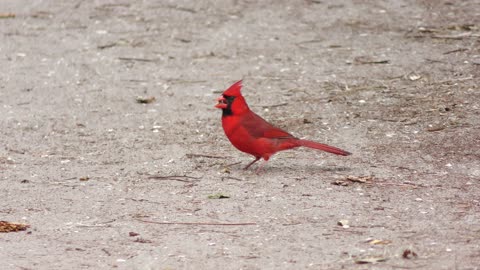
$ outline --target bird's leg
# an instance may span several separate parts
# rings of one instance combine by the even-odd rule
[[[265,160],[265,161],[261,163],[261,165],[257,168],[256,173],[258,175],[260,175],[260,172],[263,167],[268,161],[268,159]]]
[[[260,159],[260,157],[255,157],[255,160],[254,160],[245,167],[244,170],[247,170],[249,167]]]
[[[264,162],[260,165],[256,171],[256,174],[259,175],[261,170],[262,170],[263,166],[267,163],[271,155],[272,154],[266,154],[262,156],[265,161],[266,162]]]

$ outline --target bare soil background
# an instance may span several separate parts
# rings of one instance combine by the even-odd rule
[[[30,224],[28,231],[0,234],[0,260],[2,269],[456,269],[480,269],[480,109],[479,76],[480,62],[480,1],[235,1],[32,1],[2,0],[0,12],[0,220]],[[234,149],[225,137],[220,123],[220,111],[212,108],[219,93],[238,79],[244,79],[244,94],[253,109],[265,118],[296,135],[336,146],[355,153],[347,158],[304,149],[279,153],[268,162],[261,176],[241,168],[253,158]],[[150,105],[136,103],[136,96],[157,97]],[[366,177],[364,182],[348,181],[347,176]],[[214,193],[230,196],[224,199],[209,199]]]

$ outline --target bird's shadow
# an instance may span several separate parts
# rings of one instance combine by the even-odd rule
[[[271,167],[264,167],[264,169],[278,170],[279,169],[300,172],[298,171],[313,172],[347,172],[352,171],[352,168],[348,167],[340,166],[332,166],[318,165],[308,164],[310,165],[305,165],[287,166],[279,168],[275,166]]]
[[[287,164],[289,165],[284,164],[280,164],[271,165],[267,164],[261,168],[260,174],[276,172],[284,171],[291,172],[349,172],[353,170],[351,167],[339,166],[331,166],[321,165],[309,164],[297,165]],[[246,170],[254,172],[259,168],[257,166],[253,166]]]

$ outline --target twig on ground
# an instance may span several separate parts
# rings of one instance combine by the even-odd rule
[[[223,176],[222,175],[221,180],[228,179],[230,179],[240,181],[244,181],[244,179],[234,177],[230,176]]]
[[[223,166],[225,167],[229,167],[235,165],[241,164],[243,162],[234,162],[236,163],[233,163],[229,164]]]
[[[477,37],[479,37],[479,35],[470,33],[459,33],[461,34],[447,35],[432,35],[431,38],[440,39],[451,39],[458,40],[466,38]]]
[[[367,56],[360,56],[354,58],[354,63],[359,64],[386,64],[390,63],[390,60],[386,59],[375,59],[371,57]]]
[[[182,11],[194,14],[198,12],[195,9],[191,8],[183,7],[175,5],[168,5],[165,7],[172,9],[179,10],[177,11]]]
[[[473,78],[473,76],[467,76],[469,77],[464,77],[458,78],[448,79],[436,82],[433,83],[437,84],[452,83],[454,82],[463,81],[474,79]]]
[[[154,224],[165,225],[180,225],[209,226],[240,226],[257,225],[257,224],[253,222],[241,223],[227,223],[207,222],[160,222],[144,220],[140,219],[136,219],[136,220],[141,222]]]
[[[111,256],[111,254],[107,249],[103,248],[100,250],[102,251],[109,256]]]
[[[356,234],[362,235],[366,233],[365,232],[352,230],[350,229],[333,229],[333,231],[340,232],[346,232]]]
[[[230,158],[227,156],[219,156],[215,155],[201,154],[188,153],[185,155],[189,158],[196,157],[201,157],[210,158],[219,159]]]
[[[113,226],[109,223],[112,223],[117,220],[115,219],[111,219],[113,220],[106,221],[102,223],[88,224],[84,224],[80,222],[76,224],[76,227],[109,227]]]
[[[151,176],[147,177],[150,179],[163,180],[168,180],[184,182],[189,183],[197,181],[200,181],[198,180],[202,178],[200,177],[195,177],[183,175],[171,175],[169,176]],[[188,180],[188,179],[192,179],[193,180]]]
[[[117,59],[125,61],[131,61],[148,62],[155,62],[158,60],[154,59],[141,58],[127,57],[120,57]]]
[[[113,43],[102,44],[104,45],[98,45],[97,48],[101,50],[113,47],[117,45],[117,43],[115,42],[111,42]]]
[[[417,184],[406,182],[401,183],[387,182],[378,182],[374,183],[377,184],[381,186],[395,186],[408,187],[419,188],[423,187],[427,187],[427,186],[419,184]]]
[[[445,55],[453,53],[466,51],[469,49],[463,48],[459,48],[457,49],[448,51],[443,53]]]

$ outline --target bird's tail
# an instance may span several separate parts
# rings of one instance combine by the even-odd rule
[[[338,148],[334,147],[328,145],[315,142],[307,140],[303,140],[299,139],[301,140],[297,140],[298,145],[301,146],[312,148],[324,151],[338,155],[346,156],[351,155],[351,153]]]

